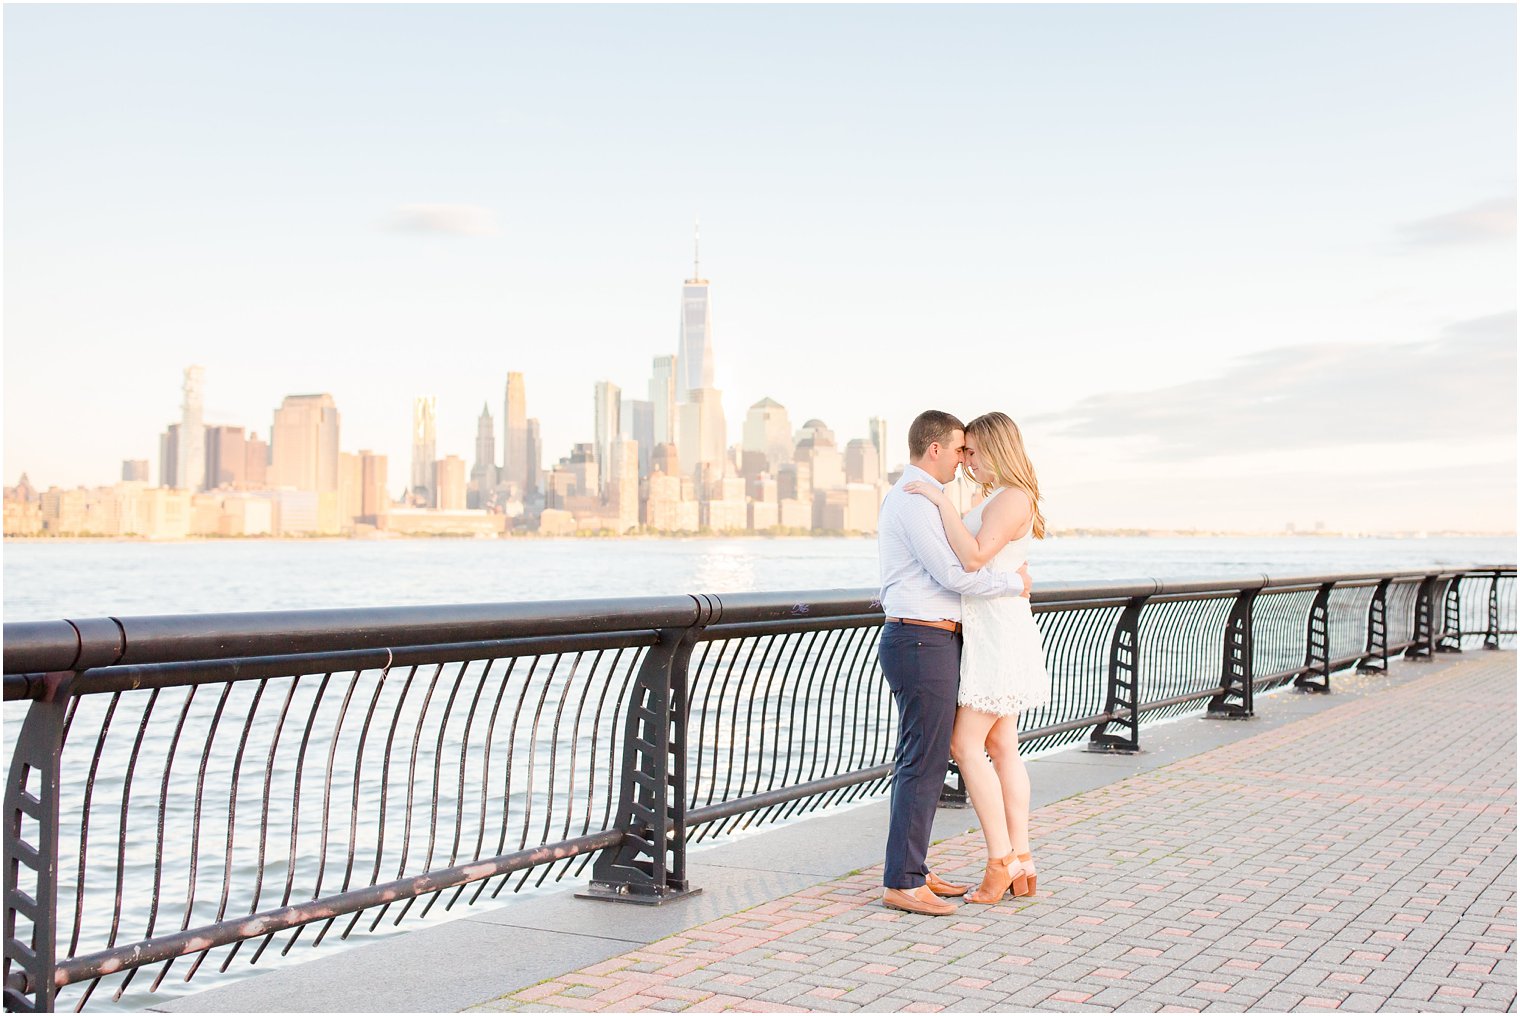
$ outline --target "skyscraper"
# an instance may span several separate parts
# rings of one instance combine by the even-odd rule
[[[617,532],[625,533],[639,525],[639,506],[638,443],[626,436],[614,440],[610,453],[610,471],[604,480],[604,485],[608,492],[607,500],[618,519]]]
[[[504,415],[503,481],[515,487],[518,497],[525,497],[536,483],[536,472],[530,465],[529,433],[526,412],[525,379],[521,372],[509,372],[505,386]]]
[[[271,435],[271,454],[270,483],[277,487],[293,487],[298,490],[336,493],[339,488],[339,415],[331,394],[286,395],[280,408],[275,411]]]
[[[367,449],[359,451],[361,475],[360,516],[373,525],[377,517],[388,512],[390,505],[390,498],[387,493],[387,456],[375,454]]]
[[[415,398],[413,412],[411,478],[409,493],[418,496],[425,505],[433,505],[435,501],[434,464],[436,460],[436,397],[428,396]]]
[[[497,483],[497,468],[495,456],[495,443],[494,422],[487,405],[483,405],[482,412],[478,419],[475,458],[475,463],[471,471],[469,490],[469,507],[476,508],[485,507]]]
[[[708,281],[700,277],[699,233],[694,226],[694,262],[693,275],[683,284],[679,343],[677,355],[676,403],[686,403],[693,390],[714,388],[712,330],[712,321]]]
[[[439,509],[454,511],[466,508],[467,491],[465,461],[458,456],[450,455],[436,462],[433,472],[435,479],[435,501],[431,506]]]
[[[680,460],[688,476],[706,475],[710,477],[720,477],[726,472],[727,450],[726,422],[723,415],[720,392],[711,388],[696,388],[689,393],[689,400],[679,406],[678,445]]]
[[[650,469],[650,456],[655,443],[653,436],[653,410],[651,401],[623,398],[622,405],[620,429],[623,437],[633,439],[638,444],[638,473],[639,477],[648,476]]]
[[[761,472],[775,473],[781,464],[791,461],[793,446],[789,416],[784,406],[767,396],[751,406],[745,418],[741,451],[745,475],[753,476]]]
[[[602,472],[596,457],[596,450],[593,443],[578,443],[572,446],[572,451],[568,460],[561,460],[560,467],[567,467],[574,480],[574,494],[578,496],[596,496],[602,487]]]
[[[339,451],[339,487],[337,495],[337,522],[340,530],[351,531],[357,519],[362,515],[363,495],[362,485],[363,477],[362,456]]]
[[[885,419],[880,417],[871,417],[868,421],[868,431],[870,440],[874,446],[878,457],[878,479],[884,480],[887,475],[887,435]]]
[[[250,489],[262,489],[267,485],[270,456],[268,444],[257,437],[256,433],[249,433],[245,441],[244,484]]]
[[[863,483],[875,485],[883,479],[883,475],[880,471],[879,455],[873,442],[868,439],[856,438],[848,442],[844,455],[845,481],[850,484]]]
[[[160,487],[178,488],[179,440],[180,424],[176,423],[169,425],[160,438],[160,448],[159,467]]]
[[[182,411],[177,448],[176,485],[195,492],[205,488],[205,438],[203,418],[204,383],[204,368],[193,364],[184,370]]]
[[[149,479],[149,462],[145,459],[138,460],[123,460],[121,479],[125,482],[140,482],[147,483]]]
[[[543,476],[542,467],[543,453],[540,421],[536,418],[527,418],[525,428],[526,461],[524,468],[526,479],[521,495],[525,499],[531,494],[541,491],[543,487]]]
[[[652,375],[649,385],[649,400],[651,404],[653,444],[675,443],[676,439],[676,390],[677,358],[668,355],[654,357]]]
[[[679,450],[673,443],[662,443],[656,445],[651,454],[651,472],[657,472],[667,476],[680,476]]]
[[[599,481],[597,489],[585,492],[606,495],[607,486],[612,476],[612,449],[614,441],[621,436],[621,388],[609,381],[597,381],[594,390],[594,442]]]
[[[224,486],[239,488],[245,487],[246,467],[246,441],[243,427],[215,426],[205,428],[205,487],[210,491]]]
[[[833,431],[819,419],[809,419],[799,431],[799,439],[794,452],[795,461],[799,467],[807,466],[807,475],[814,490],[825,490],[843,486],[846,481],[844,457],[837,445]]]

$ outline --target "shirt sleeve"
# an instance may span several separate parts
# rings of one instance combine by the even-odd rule
[[[965,570],[950,545],[937,507],[926,498],[911,495],[915,500],[924,502],[922,508],[915,504],[904,505],[904,530],[912,553],[933,579],[945,588],[966,595],[985,597],[1020,595],[1024,588],[1022,577],[1017,573],[1003,573],[986,569],[970,573]]]

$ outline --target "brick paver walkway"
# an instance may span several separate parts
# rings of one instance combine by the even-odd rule
[[[954,917],[934,919],[885,910],[879,903],[880,867],[758,906],[479,1006],[492,1010],[891,1011],[1085,1010],[1172,1011],[1308,1010],[1505,1011],[1516,1002],[1515,654],[1474,652],[1452,667],[1171,765],[1043,808],[1033,818],[1042,897],[991,906],[964,905]],[[969,834],[937,845],[932,858],[938,870],[975,880],[983,860],[978,836]]]

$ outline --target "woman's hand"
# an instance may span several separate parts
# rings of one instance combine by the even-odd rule
[[[905,492],[921,495],[927,498],[937,506],[942,507],[951,504],[949,497],[942,489],[934,485],[921,481],[911,481],[903,487]]]

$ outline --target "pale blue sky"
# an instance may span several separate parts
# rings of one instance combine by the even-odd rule
[[[411,396],[439,397],[440,451],[470,458],[481,402],[499,416],[505,372],[523,369],[551,462],[591,433],[592,382],[607,377],[642,398],[652,356],[673,351],[693,214],[703,218],[703,271],[713,282],[717,372],[736,441],[745,407],[766,395],[853,438],[882,413],[898,443],[918,409],[1005,410],[1022,419],[1058,525],[1158,525],[1512,528],[1514,510],[1515,12],[1512,6],[540,7],[536,6],[8,6],[5,9],[5,481],[110,483],[124,457],[156,457],[157,435],[176,415],[182,366],[206,365],[209,419],[266,431],[283,394],[330,390],[343,414],[343,447],[390,452],[393,476],[407,471]],[[479,233],[397,229],[406,207],[460,205]],[[1193,439],[1229,416],[1213,455]]]

